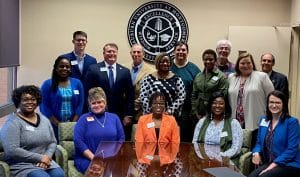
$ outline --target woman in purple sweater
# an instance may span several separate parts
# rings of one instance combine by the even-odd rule
[[[106,100],[106,96],[102,88],[96,87],[89,90],[88,100],[89,104],[90,112],[82,115],[79,119],[77,123],[74,128],[74,139],[75,151],[74,160],[75,166],[80,173],[85,173],[90,163],[93,158],[96,151],[99,143],[103,141],[119,141],[123,142],[125,138],[123,128],[121,122],[119,118],[116,114],[107,112],[105,111],[107,103]]]

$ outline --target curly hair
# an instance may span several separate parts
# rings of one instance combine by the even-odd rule
[[[224,112],[225,118],[226,119],[231,117],[231,112],[232,110],[230,105],[229,102],[227,95],[224,94],[224,93],[217,91],[213,93],[212,94],[208,102],[208,116],[212,113],[211,108],[213,103],[216,98],[223,98],[225,103],[225,108]]]
[[[159,97],[161,97],[161,100],[162,98],[165,102],[165,107],[167,107],[167,103],[165,97],[166,96],[162,93],[160,92],[156,92],[152,94],[149,99],[149,105],[152,106],[152,104],[155,100],[156,99]]]
[[[40,90],[39,87],[38,87],[34,85],[23,85],[13,90],[12,96],[12,100],[16,108],[18,108],[20,104],[22,95],[24,94],[28,94],[36,98],[37,102],[37,104],[40,104],[42,100],[42,95]]]

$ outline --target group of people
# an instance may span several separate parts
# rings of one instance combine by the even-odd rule
[[[202,57],[204,67],[203,72],[194,64],[188,60],[189,44],[179,41],[174,48],[174,60],[166,53],[161,53],[155,57],[155,68],[144,61],[144,48],[139,44],[133,44],[130,53],[133,62],[129,69],[117,63],[118,47],[115,43],[105,44],[103,48],[103,61],[98,63],[95,58],[85,53],[85,49],[87,42],[87,34],[82,31],[75,31],[73,36],[74,51],[57,57],[53,66],[52,77],[42,84],[41,89],[32,85],[20,87],[14,90],[12,97],[18,111],[9,118],[1,130],[1,139],[7,161],[11,168],[12,175],[18,177],[27,177],[46,176],[57,177],[64,176],[63,170],[52,160],[58,137],[58,123],[72,121],[77,122],[74,129],[74,143],[75,147],[74,162],[76,168],[84,174],[89,165],[100,141],[123,141],[131,139],[132,124],[137,123],[135,138],[136,142],[193,142],[220,145],[220,155],[229,157],[234,161],[238,159],[242,145],[242,128],[254,130],[258,129],[254,139],[253,164],[261,166],[251,173],[251,177],[260,175],[271,176],[278,174],[285,176],[296,176],[300,173],[299,124],[297,119],[289,115],[288,108],[289,91],[287,78],[283,74],[273,71],[275,57],[270,53],[262,54],[261,59],[262,72],[257,70],[252,55],[246,52],[240,54],[235,64],[231,63],[229,59],[232,44],[227,40],[218,41],[216,50],[208,49],[203,52]],[[39,104],[41,114],[34,111]]]

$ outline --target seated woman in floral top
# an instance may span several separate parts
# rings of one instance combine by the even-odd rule
[[[208,104],[209,109],[207,116],[199,120],[196,126],[194,133],[193,142],[203,143],[208,144],[220,145],[220,155],[223,156],[230,157],[233,161],[238,159],[240,151],[242,146],[243,138],[243,134],[242,129],[238,121],[235,119],[230,118],[231,110],[230,106],[228,103],[227,97],[221,92],[214,92],[210,98]]]

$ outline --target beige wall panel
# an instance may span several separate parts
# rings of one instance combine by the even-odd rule
[[[60,54],[72,51],[73,47],[71,42],[72,38],[72,33],[76,30],[82,30],[88,32],[88,39],[87,52],[93,56],[97,57],[98,61],[102,60],[102,46],[108,42],[116,42],[119,46],[119,63],[124,64],[130,63],[129,46],[127,38],[127,24],[130,17],[134,10],[142,4],[149,1],[141,0],[35,0],[21,0],[21,65],[18,71],[18,85],[25,84],[35,84],[40,85],[46,79],[50,77],[53,63],[55,58]],[[190,60],[198,64],[202,70],[201,54],[205,49],[210,48],[215,49],[216,42],[220,39],[228,37],[228,30],[229,26],[270,26],[290,23],[290,16],[291,0],[229,0],[225,1],[215,0],[183,0],[168,0],[183,12],[188,22],[189,30]]]
[[[260,58],[263,53],[270,52],[275,56],[275,65],[274,70],[283,73],[288,77],[289,71],[290,45],[291,33],[291,27],[273,27],[251,26],[229,26],[229,39],[235,47],[233,48],[231,56],[233,61],[237,60],[239,50],[243,51],[247,51],[253,55],[255,62],[257,70],[261,70]]]
[[[291,3],[291,26],[300,26],[300,0],[292,0]]]

